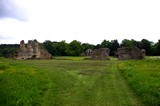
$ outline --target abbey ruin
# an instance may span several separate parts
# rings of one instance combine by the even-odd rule
[[[122,48],[118,48],[117,52],[118,56],[118,59],[121,60],[137,59],[144,59],[146,54],[145,50],[144,49],[140,50],[139,48],[135,47],[120,47]]]
[[[95,49],[92,54],[91,56],[91,60],[109,60],[109,57],[110,49],[106,48],[101,48],[99,49]]]
[[[26,45],[23,39],[20,43],[20,47],[19,49],[15,51],[13,58],[18,59],[16,60],[26,59],[24,60],[29,59],[51,59],[51,55],[48,51],[44,49],[43,45],[42,45],[36,40],[29,40],[27,44]]]

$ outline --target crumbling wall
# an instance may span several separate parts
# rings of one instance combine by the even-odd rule
[[[101,48],[99,49],[95,49],[92,54],[91,57],[92,60],[109,60],[109,57],[110,49],[106,48]]]
[[[85,52],[81,53],[81,56],[91,56],[93,54],[93,50],[91,49],[87,49]]]
[[[91,56],[93,54],[93,50],[91,49],[87,49],[85,53],[85,56]]]
[[[121,60],[137,59],[144,59],[145,57],[145,50],[144,49],[142,50],[138,49],[140,48],[134,47],[120,47],[122,48],[118,48],[117,52],[118,56],[118,59]]]
[[[25,59],[51,59],[51,55],[52,54],[48,53],[48,51],[43,48],[37,40],[29,40],[27,44],[26,45],[23,39],[20,43],[20,47],[19,50],[15,51],[14,56],[12,56],[16,59],[20,59],[18,60]]]

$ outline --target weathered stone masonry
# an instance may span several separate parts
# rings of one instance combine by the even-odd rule
[[[92,54],[91,57],[92,60],[109,60],[109,57],[110,49],[106,48],[101,48],[99,49],[95,49]]]
[[[27,44],[26,45],[23,39],[20,43],[20,47],[19,50],[15,51],[13,58],[14,56],[14,58],[19,60],[23,59],[27,60],[25,59],[51,59],[51,54],[46,50],[44,48],[37,40],[29,40]]]
[[[145,50],[144,49],[140,50],[139,48],[135,47],[120,47],[122,48],[118,48],[117,52],[118,56],[118,59],[121,60],[137,59],[144,59],[145,57]]]

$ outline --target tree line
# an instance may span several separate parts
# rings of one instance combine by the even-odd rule
[[[17,44],[1,44],[0,47],[0,57],[4,57],[9,58],[7,57],[12,57],[13,54],[15,50],[19,48],[19,45]]]
[[[153,42],[146,39],[142,39],[141,41],[137,41],[133,39],[129,40],[128,39],[124,39],[120,44],[118,41],[119,40],[114,40],[108,41],[110,40],[104,40],[99,44],[95,45],[87,43],[81,43],[80,41],[74,40],[69,43],[66,43],[65,39],[59,42],[47,40],[42,43],[45,49],[47,49],[49,53],[50,53],[54,56],[79,56],[83,53],[88,49],[93,49],[91,50],[102,48],[109,48],[110,50],[110,55],[113,56],[115,55],[115,53],[119,47],[138,47],[140,49],[145,49],[146,51],[146,55],[151,56],[156,56],[160,55],[160,40],[157,41],[159,42],[153,43]],[[15,50],[19,48],[19,45],[17,44],[1,44],[0,47],[0,57],[12,57],[13,54]]]

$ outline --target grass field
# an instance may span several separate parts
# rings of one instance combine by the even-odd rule
[[[158,70],[160,67],[160,60],[155,59],[149,59],[137,61],[132,60],[130,61],[116,61],[116,59],[112,58],[111,61],[103,61],[83,60],[83,57],[56,57],[55,60],[16,60],[0,58],[0,102],[1,106],[56,106],[54,105],[61,106],[144,106],[142,105],[159,106],[160,104],[159,98],[160,96],[160,70]]]
[[[148,57],[150,58],[143,60],[135,60],[125,61],[118,64],[118,70],[121,71],[122,74],[125,78],[130,86],[137,94],[138,95],[142,98],[143,102],[149,106],[160,106],[160,58],[150,57],[152,58]]]

